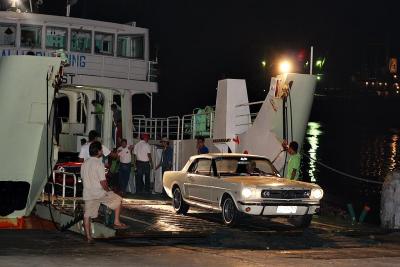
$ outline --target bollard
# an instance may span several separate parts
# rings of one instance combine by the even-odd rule
[[[350,216],[351,216],[352,224],[355,224],[356,218],[354,209],[351,203],[348,203],[347,206]]]
[[[364,222],[366,216],[370,210],[370,207],[366,205],[365,205],[362,212],[361,213],[359,219],[359,223],[363,223],[363,220]]]
[[[387,229],[400,229],[400,171],[393,171],[386,176],[384,183],[382,187],[381,202],[381,209],[380,213],[381,223],[381,227]]]

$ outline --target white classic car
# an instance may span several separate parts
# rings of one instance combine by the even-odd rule
[[[168,196],[172,198],[173,209],[179,214],[187,214],[190,205],[221,211],[223,222],[228,225],[232,225],[237,222],[241,214],[258,215],[275,217],[280,216],[289,217],[292,224],[298,227],[309,227],[313,216],[319,209],[319,203],[323,195],[323,191],[317,184],[295,181],[280,177],[278,172],[267,158],[259,156],[244,154],[203,154],[191,157],[187,163],[181,171],[168,171],[164,173],[163,181],[165,190]]]

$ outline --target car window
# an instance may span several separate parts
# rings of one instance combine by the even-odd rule
[[[188,169],[188,173],[195,173],[198,161],[197,159],[193,161],[191,165],[190,165]]]
[[[260,158],[242,157],[228,157],[226,158],[220,158],[216,159],[216,166],[217,172],[219,176],[225,176],[248,175],[255,176],[264,175],[276,175],[278,174],[276,170],[270,162],[269,160]]]
[[[211,174],[211,160],[209,159],[199,159],[197,163],[197,165],[195,171],[196,174],[205,175],[210,176]]]

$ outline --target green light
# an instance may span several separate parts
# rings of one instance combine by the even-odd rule
[[[325,58],[321,59],[319,59],[315,62],[315,66],[319,68],[322,68],[324,66],[325,62]]]
[[[318,81],[322,79],[321,78],[320,76],[317,76],[317,79]]]
[[[265,60],[261,62],[263,67],[267,66],[266,65],[266,61]]]

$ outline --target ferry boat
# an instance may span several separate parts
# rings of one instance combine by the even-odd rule
[[[13,86],[19,85],[19,80],[32,81],[29,95],[20,104],[30,106],[35,103],[35,97],[42,94],[43,88],[53,84],[45,81],[29,68],[37,68],[45,74],[50,64],[42,60],[65,53],[68,63],[58,75],[62,82],[61,87],[55,94],[60,109],[65,110],[65,114],[50,109],[47,117],[41,117],[41,129],[51,131],[46,119],[52,121],[60,126],[56,132],[56,142],[47,153],[48,158],[52,155],[52,151],[58,149],[62,152],[79,152],[82,138],[86,138],[90,130],[96,129],[100,132],[104,145],[110,148],[117,146],[116,132],[113,133],[113,114],[110,107],[114,102],[122,112],[122,137],[127,139],[130,144],[135,143],[143,132],[150,133],[154,161],[159,161],[162,150],[157,146],[161,137],[167,137],[174,151],[173,158],[173,170],[179,170],[193,154],[197,154],[195,138],[199,135],[206,137],[206,143],[211,152],[243,152],[265,156],[273,160],[277,169],[284,169],[287,159],[282,151],[281,143],[283,139],[296,140],[301,147],[312,104],[316,81],[316,76],[303,74],[285,73],[272,78],[267,98],[249,104],[245,80],[227,79],[218,82],[215,108],[197,109],[192,114],[162,118],[146,117],[139,114],[132,114],[132,96],[136,94],[147,94],[151,100],[152,94],[158,91],[153,68],[156,63],[149,59],[149,31],[134,24],[127,25],[67,17],[5,11],[0,11],[0,76],[4,68],[19,74],[13,77],[13,83],[9,84],[0,79],[0,98],[18,93]],[[30,131],[21,131],[19,138],[30,140],[29,146],[36,147],[28,158],[33,163],[19,166],[26,170],[24,178],[14,165],[10,164],[7,174],[0,171],[0,188],[8,192],[7,211],[3,210],[0,216],[17,217],[28,215],[32,210],[48,178],[45,165],[44,148],[46,142],[45,135],[31,136]],[[14,125],[9,114],[20,112],[18,104],[0,110],[1,121]],[[18,142],[9,143],[3,126],[4,135],[0,140],[0,147],[2,151],[16,150],[23,151]],[[161,169],[152,173],[156,193],[162,191]],[[27,184],[27,189],[22,193],[15,194],[17,186],[5,187],[22,180]],[[0,161],[7,164],[18,156],[9,158],[5,154],[0,156]],[[252,105],[260,105],[259,113],[254,114],[249,112]],[[57,69],[61,61],[57,56],[52,62],[53,69]],[[39,173],[35,173],[35,163],[40,163],[43,170]],[[93,102],[102,105],[102,112],[97,112]],[[53,140],[47,138],[47,144],[53,144]],[[25,126],[31,122],[20,120]],[[19,131],[18,124],[14,130]]]
[[[149,29],[138,27],[134,23],[120,24],[75,18],[29,13],[21,13],[9,11],[0,11],[0,71],[3,75],[0,84],[0,94],[2,101],[16,100],[10,105],[2,105],[2,131],[4,135],[0,144],[2,151],[9,151],[1,160],[7,168],[2,167],[0,178],[1,189],[10,193],[1,198],[2,208],[1,216],[24,216],[30,213],[47,180],[45,168],[39,173],[35,173],[36,163],[45,163],[46,158],[41,150],[46,143],[44,134],[36,136],[30,131],[22,130],[22,126],[14,123],[13,119],[26,126],[31,124],[30,120],[25,121],[12,115],[21,113],[21,106],[33,106],[40,99],[41,106],[45,104],[42,92],[46,87],[46,73],[50,65],[54,70],[58,70],[60,63],[53,56],[65,53],[68,63],[63,69],[63,73],[59,74],[62,85],[55,97],[62,103],[67,103],[62,109],[67,110],[67,116],[58,117],[56,107],[48,118],[51,122],[55,116],[55,124],[60,125],[57,134],[58,145],[54,147],[61,151],[76,152],[80,150],[80,140],[88,135],[91,129],[100,129],[103,142],[107,147],[114,147],[111,104],[116,103],[122,111],[122,119],[124,123],[121,134],[133,143],[132,126],[132,95],[137,94],[145,94],[150,97],[158,90],[154,74],[154,62],[149,59]],[[28,157],[32,165],[22,162],[21,166],[14,166],[11,161],[19,158],[18,154],[26,150],[14,139],[7,137],[10,133],[6,127],[10,127],[15,131],[20,133],[19,138],[30,142],[28,148],[36,147]],[[94,114],[95,106],[91,104],[94,100],[103,105],[104,114]],[[20,186],[12,181],[25,182],[27,186],[24,190],[17,190]],[[33,116],[32,109],[25,113],[26,118]],[[40,122],[46,122],[45,113],[40,116]],[[20,152],[10,158],[9,153],[14,150]],[[17,95],[24,96],[19,101],[13,97]],[[31,87],[28,91],[22,85]],[[51,79],[55,79],[56,71]],[[16,74],[10,78],[10,73]],[[41,128],[47,128],[44,123]],[[50,83],[50,90],[54,89]],[[38,154],[39,149],[43,154]]]

